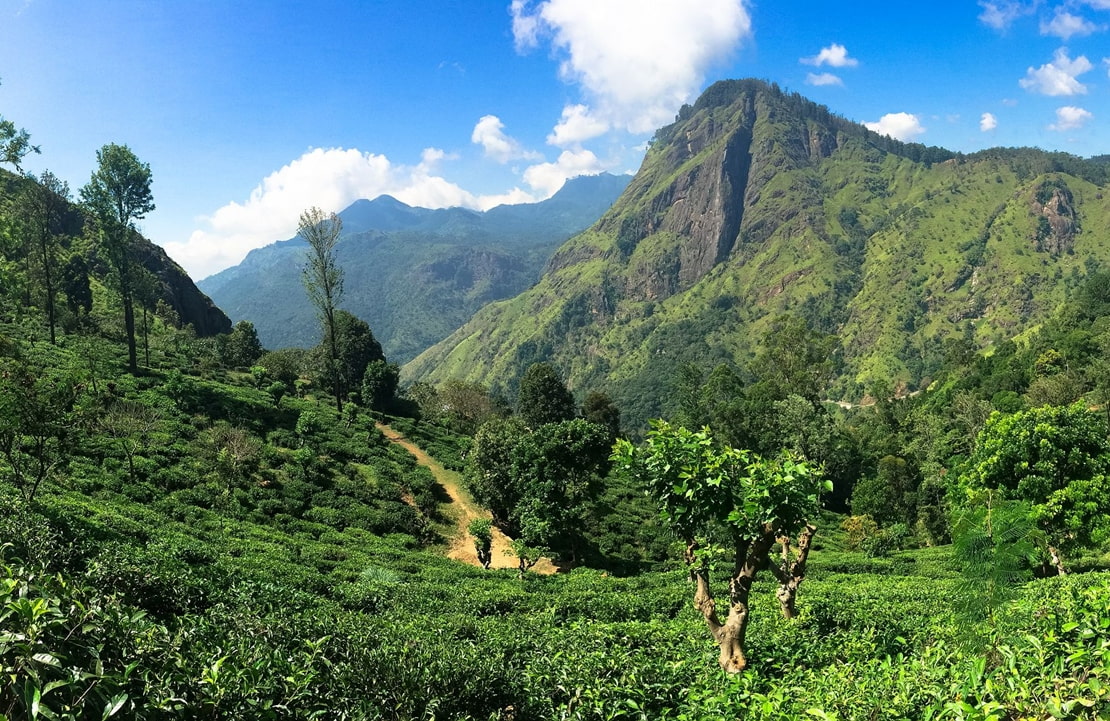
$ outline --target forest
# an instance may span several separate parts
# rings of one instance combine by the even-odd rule
[[[149,168],[125,145],[104,145],[77,197],[55,177],[4,173],[0,201],[0,711],[0,719],[792,719],[1095,719],[1110,716],[1110,483],[1110,275],[1092,265],[1045,324],[983,352],[968,333],[942,341],[927,386],[916,391],[876,382],[860,400],[830,399],[840,340],[796,313],[775,317],[748,363],[683,364],[677,376],[656,379],[677,412],[646,427],[627,427],[606,388],[569,388],[559,367],[541,360],[529,364],[511,398],[464,380],[404,385],[365,321],[337,307],[344,281],[333,251],[342,229],[336,216],[306,209],[299,230],[312,249],[304,280],[319,317],[317,347],[265,350],[247,320],[225,333],[202,334],[164,301],[158,279],[136,261],[136,222],[154,209]],[[15,168],[32,147],[23,131],[0,124],[0,161]],[[484,513],[469,520],[444,489],[455,482]],[[385,434],[401,434],[439,461],[434,471]],[[491,558],[499,537],[509,538],[510,563]],[[474,550],[476,564],[448,557],[461,545]]]

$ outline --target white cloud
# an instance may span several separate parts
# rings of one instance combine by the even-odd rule
[[[995,116],[989,112],[985,112],[981,115],[980,122],[980,130],[983,132],[988,132],[996,129],[998,124]]]
[[[980,0],[979,4],[983,9],[982,13],[978,16],[980,21],[996,30],[1003,31],[1007,30],[1011,24],[1019,18],[1033,13],[1037,4],[1036,0],[1029,3],[1025,3],[1012,0],[1003,0],[996,2]]]
[[[1086,36],[1100,30],[1100,26],[1081,17],[1072,14],[1058,7],[1054,18],[1049,22],[1041,21],[1040,30],[1041,35],[1050,35],[1058,37],[1065,41],[1074,36]]]
[[[829,46],[821,49],[819,53],[815,56],[800,59],[800,63],[817,66],[827,65],[838,68],[847,67],[855,67],[859,64],[857,59],[849,57],[845,46],[835,43]]]
[[[421,164],[413,166],[396,165],[383,155],[362,152],[356,149],[319,148],[311,150],[263,179],[245,202],[231,202],[197,221],[201,227],[193,231],[186,242],[165,243],[166,251],[195,278],[202,278],[241,261],[249,251],[295,235],[299,216],[307,207],[318,206],[327,211],[340,211],[356,200],[389,194],[410,205],[433,208],[457,206],[483,208],[489,200],[475,196],[443,178],[433,174],[435,164],[449,157],[438,149],[425,149]]]
[[[561,118],[551,134],[547,138],[547,142],[552,145],[563,148],[577,144],[604,134],[609,131],[609,124],[602,119],[593,116],[589,108],[585,105],[577,104],[564,107]]]
[[[493,115],[486,115],[479,119],[472,132],[471,141],[483,146],[486,156],[502,164],[519,159],[535,160],[543,157],[535,152],[525,150],[519,142],[504,133],[504,125],[498,117]]]
[[[528,14],[527,10],[528,0],[512,0],[510,7],[510,13],[512,17],[512,27],[515,45],[518,51],[522,51],[536,47],[539,41],[540,22],[538,16]]]
[[[916,115],[902,112],[883,115],[878,122],[867,122],[863,123],[867,128],[882,135],[886,135],[901,141],[908,141],[925,132],[926,128],[922,126],[919,119]]]
[[[648,4],[639,0],[545,0],[538,2],[515,0],[511,4],[514,38],[519,49],[536,48],[545,37],[561,60],[560,73],[565,81],[578,84],[585,90],[593,120],[635,133],[647,133],[672,120],[681,105],[692,100],[711,68],[727,59],[740,43],[751,35],[751,20],[744,0],[654,0]]]
[[[805,82],[809,85],[818,86],[830,86],[832,85],[843,86],[843,82],[841,78],[831,73],[826,72],[817,74],[813,73],[807,73]]]
[[[1078,129],[1082,127],[1093,118],[1093,114],[1085,109],[1073,106],[1065,106],[1057,109],[1056,114],[1057,119],[1056,123],[1048,125],[1048,129],[1061,132]]]
[[[1085,0],[1086,4],[1095,9],[1102,10],[1110,10],[1110,0]]]
[[[483,195],[478,198],[477,209],[484,211],[502,205],[511,205],[536,202],[542,198],[538,198],[533,194],[523,190],[518,186],[505,193],[494,195]]]
[[[1035,69],[1029,66],[1025,77],[1019,81],[1020,86],[1029,91],[1051,96],[1069,96],[1079,94],[1086,94],[1088,88],[1077,80],[1078,76],[1091,70],[1093,66],[1087,58],[1081,55],[1074,60],[1069,59],[1067,48],[1059,48],[1054,55],[1053,61]]]
[[[538,199],[544,199],[551,196],[560,189],[567,179],[583,175],[595,175],[604,171],[605,167],[592,151],[583,150],[564,150],[554,163],[549,162],[533,165],[524,171],[524,181],[534,189]]]

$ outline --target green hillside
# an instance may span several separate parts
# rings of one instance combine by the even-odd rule
[[[10,434],[13,404],[61,402],[51,422],[66,430],[48,450],[66,454],[33,497],[5,459],[0,488],[0,713],[4,718],[235,719],[575,719],[742,718],[1102,718],[1110,709],[1110,657],[1105,620],[1110,616],[1110,587],[1103,572],[1029,581],[998,596],[982,596],[986,577],[962,575],[950,548],[852,551],[836,516],[824,516],[793,621],[776,612],[775,584],[768,575],[755,583],[747,645],[750,669],[734,677],[721,671],[704,623],[691,604],[688,577],[670,566],[625,577],[584,567],[553,576],[482,570],[443,558],[440,536],[449,509],[430,475],[379,434],[365,410],[348,423],[335,414],[326,396],[272,398],[244,374],[197,368],[187,352],[170,369],[132,378],[123,371],[123,347],[97,340],[101,361],[92,375],[69,337],[62,347],[8,341],[0,355],[0,435]],[[402,419],[396,421],[450,464],[458,439]]]
[[[489,305],[458,331],[405,366],[405,378],[433,381],[462,377],[511,392],[524,368],[536,360],[553,360],[579,391],[603,387],[619,400],[633,424],[675,410],[667,395],[682,363],[746,365],[771,320],[787,312],[805,319],[811,328],[839,336],[833,397],[859,400],[877,382],[909,391],[926,386],[939,366],[943,339],[970,336],[981,350],[1043,322],[1087,272],[1110,264],[1110,201],[1105,164],[1030,149],[985,151],[968,156],[892,141],[830,114],[827,109],[754,80],[717,82],[672,125],[659,130],[641,168],[625,192],[596,225],[559,248],[538,284],[515,298]]]
[[[61,320],[71,328],[81,322],[81,312],[97,314],[104,309],[99,305],[83,308],[86,296],[91,304],[93,292],[100,299],[100,291],[109,281],[110,265],[104,253],[94,241],[96,230],[88,221],[87,211],[79,206],[73,197],[57,197],[57,208],[46,227],[57,240],[54,259],[60,268],[68,266],[68,273],[59,273],[61,295],[70,294],[67,302],[60,302]],[[203,337],[231,331],[231,321],[193,282],[182,268],[170,258],[161,247],[134,232],[130,240],[135,262],[150,278],[146,292],[146,303],[152,312],[160,303],[176,324],[191,326],[196,334]],[[41,272],[22,242],[36,221],[25,208],[28,191],[39,186],[31,180],[0,168],[0,264],[0,283],[6,292],[16,295],[22,303],[41,304],[40,292],[37,276]]]

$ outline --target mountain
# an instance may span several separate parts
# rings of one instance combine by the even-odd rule
[[[201,292],[183,269],[167,255],[164,249],[136,233],[133,238],[133,253],[137,262],[155,277],[155,296],[175,311],[183,325],[192,325],[198,336],[205,337],[230,332],[232,328],[230,320],[208,297]],[[74,244],[71,240],[81,237],[84,232],[85,216],[78,205],[69,203],[63,221],[63,227],[58,229],[63,238],[63,247],[66,254],[81,255],[88,264],[90,274],[103,282],[110,272],[109,265],[84,243]],[[6,204],[14,201],[22,186],[33,181],[0,169],[0,222],[7,211]]]
[[[535,283],[552,252],[568,238],[592,224],[620,194],[630,178],[606,174],[572,179],[552,197],[539,203],[497,207],[483,213],[459,208],[433,210],[411,207],[389,196],[357,201],[341,213],[345,231],[335,251],[345,274],[345,292],[341,306],[367,321],[390,360],[406,361],[447,336],[486,303],[515,295]],[[199,284],[233,319],[253,322],[265,347],[314,346],[319,340],[318,324],[301,283],[305,241],[295,238],[252,251],[241,264],[202,280]]]
[[[681,365],[692,361],[707,370],[724,361],[744,368],[773,319],[787,313],[804,318],[811,328],[839,336],[834,393],[845,399],[860,398],[877,382],[905,391],[923,386],[941,362],[944,338],[970,337],[981,350],[1041,323],[1090,269],[1110,266],[1110,207],[1107,164],[1033,149],[995,149],[968,155],[892,140],[830,113],[828,109],[758,80],[719,81],[655,136],[640,169],[617,202],[594,226],[564,244],[552,257],[540,282],[519,296],[487,306],[467,324],[405,366],[402,377],[438,382],[455,377],[486,383],[510,395],[524,369],[535,360],[554,361],[577,392],[606,388],[633,424],[674,409],[673,382]]]

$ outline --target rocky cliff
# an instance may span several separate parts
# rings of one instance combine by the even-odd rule
[[[970,335],[982,349],[1037,323],[1055,308],[1089,268],[1110,263],[1110,205],[1107,201],[1107,164],[1029,149],[997,149],[966,155],[882,137],[801,97],[752,79],[716,83],[656,134],[641,167],[620,198],[594,226],[556,250],[538,284],[513,299],[491,304],[461,329],[405,366],[405,379],[439,381],[454,377],[487,383],[511,396],[522,369],[535,360],[555,361],[577,391],[604,388],[621,401],[633,423],[668,410],[674,378],[682,364],[744,366],[773,319],[787,313],[803,317],[811,328],[840,337],[834,393],[853,399],[877,381],[911,389],[927,383],[945,338]]]

